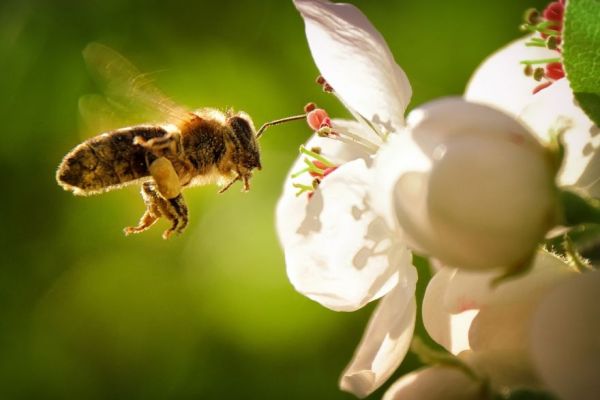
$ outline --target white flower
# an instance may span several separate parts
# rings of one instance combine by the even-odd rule
[[[332,120],[330,125],[338,140],[315,136],[308,141],[305,148],[319,147],[320,156],[338,167],[321,181],[311,196],[295,196],[292,175],[286,180],[283,193],[277,207],[277,230],[284,250],[289,279],[299,292],[327,307],[337,311],[353,311],[374,300],[384,297],[375,310],[353,359],[341,378],[340,387],[359,396],[366,396],[379,387],[396,369],[408,350],[414,327],[416,312],[414,297],[416,273],[411,260],[411,255],[392,225],[387,224],[391,217],[376,211],[371,204],[374,200],[371,192],[372,170],[368,167],[387,134],[399,130],[404,123],[404,112],[411,95],[411,89],[405,74],[395,62],[385,41],[364,15],[355,6],[324,1],[295,0],[295,4],[305,21],[307,38],[314,59],[322,75],[333,88],[334,92],[355,116],[355,121]],[[306,165],[301,157],[292,168],[292,174]]]
[[[600,389],[596,374],[600,367],[600,308],[595,300],[595,295],[600,289],[600,272],[577,274],[559,258],[541,251],[535,260],[533,270],[525,276],[501,283],[496,287],[491,286],[492,274],[475,273],[443,267],[429,283],[423,305],[423,321],[430,336],[451,352],[459,356],[479,374],[489,379],[497,389],[523,387],[551,389],[565,399],[595,398]]]
[[[495,53],[482,63],[470,80],[465,95],[466,99],[490,105],[506,112],[520,119],[544,142],[549,142],[552,129],[562,122],[570,125],[563,138],[566,148],[564,161],[558,177],[560,185],[567,187],[576,186],[579,192],[600,198],[600,130],[576,104],[572,91],[566,78],[561,79],[534,95],[532,91],[537,83],[523,74],[519,61],[555,57],[556,53],[543,48],[525,46],[529,36],[515,41]]]

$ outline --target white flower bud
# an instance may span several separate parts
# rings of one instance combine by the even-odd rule
[[[525,127],[508,115],[486,106],[469,103],[461,99],[446,99],[427,104],[409,114],[407,130],[392,138],[378,156],[376,166],[384,177],[383,187],[387,187],[392,200],[390,206],[400,226],[413,246],[449,265],[469,269],[515,268],[529,260],[546,231],[555,224],[557,193],[554,182],[556,172],[549,153]]]

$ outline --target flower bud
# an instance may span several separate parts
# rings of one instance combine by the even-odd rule
[[[554,182],[556,170],[552,165],[550,154],[525,127],[512,118],[492,108],[466,102],[461,99],[447,99],[431,103],[412,112],[408,120],[408,130],[391,140],[376,161],[376,167],[386,171],[392,199],[392,209],[398,223],[414,247],[450,266],[478,270],[499,268],[513,269],[526,265],[545,234],[555,223],[557,194]]]

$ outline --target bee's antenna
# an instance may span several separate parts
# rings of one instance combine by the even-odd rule
[[[306,114],[302,114],[300,115],[292,116],[264,123],[259,129],[256,134],[256,138],[259,139],[267,128],[276,125],[297,120],[305,119],[306,118]]]

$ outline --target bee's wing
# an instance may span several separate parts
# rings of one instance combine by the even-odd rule
[[[149,74],[143,74],[130,62],[123,56],[114,50],[99,43],[90,43],[83,51],[83,57],[91,72],[103,87],[105,98],[101,96],[85,96],[80,99],[79,107],[84,119],[96,113],[108,115],[107,120],[123,120],[127,119],[129,123],[170,122],[177,124],[190,120],[189,110],[177,104],[167,97],[153,84]]]

